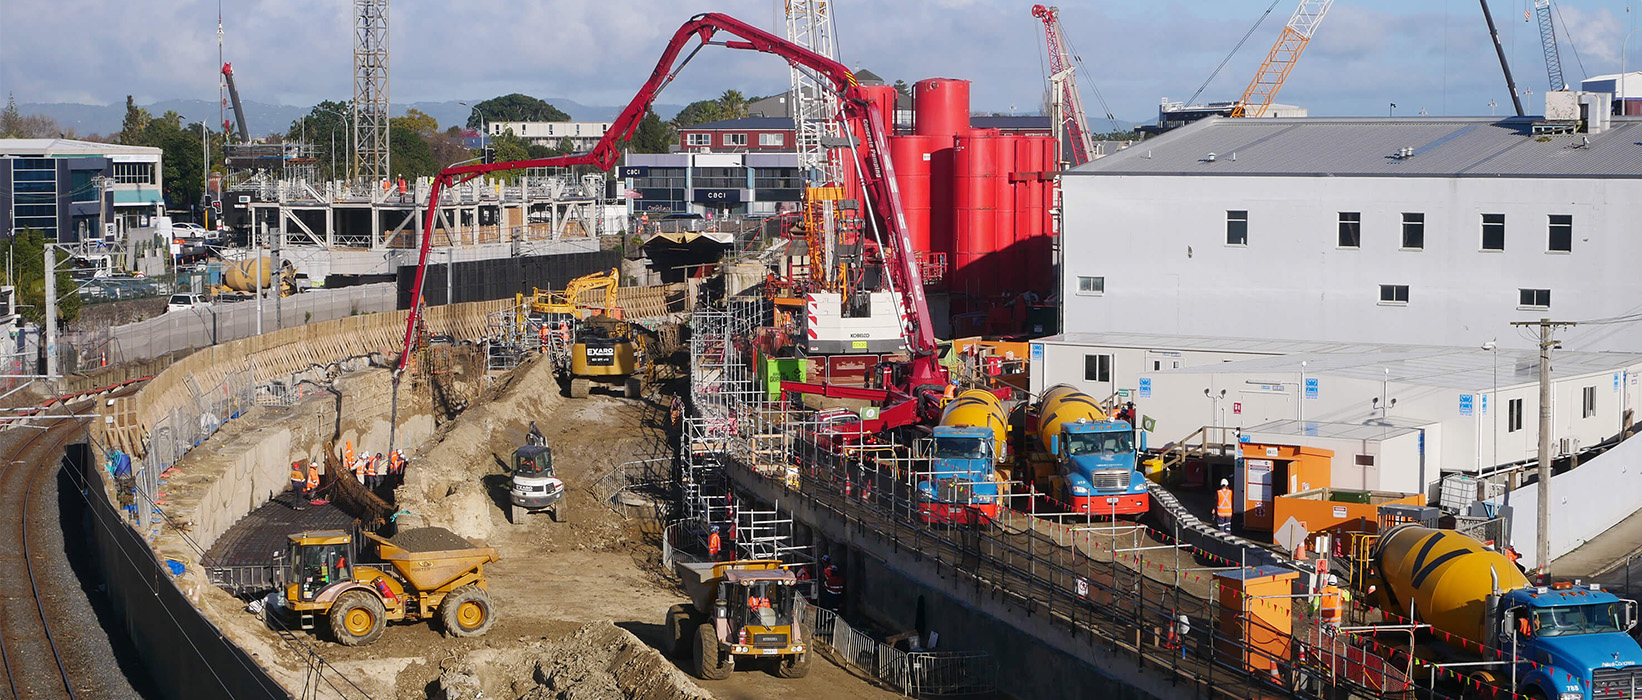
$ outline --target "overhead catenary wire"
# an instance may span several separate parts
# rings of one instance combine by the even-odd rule
[[[1186,102],[1187,105],[1194,104],[1197,99],[1212,82],[1223,68],[1270,15],[1281,0],[1273,0],[1272,4],[1262,14],[1198,89]]]

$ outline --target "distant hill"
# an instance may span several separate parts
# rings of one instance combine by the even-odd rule
[[[98,105],[71,103],[19,103],[18,108],[24,114],[43,114],[51,117],[80,136],[95,134],[108,135],[119,131],[125,115],[125,104]],[[312,108],[244,101],[247,123],[252,136],[258,137],[277,132],[282,133]],[[172,110],[184,116],[185,124],[204,120],[219,128],[219,107],[216,102],[207,100],[166,100],[142,106],[156,116]],[[409,107],[418,109],[437,119],[441,128],[465,124],[470,108],[453,101],[392,104],[393,116],[402,116]],[[588,106],[566,99],[548,98],[547,102],[568,113],[577,121],[610,121],[626,106]],[[683,105],[657,104],[654,108],[663,119],[669,119],[681,109]]]

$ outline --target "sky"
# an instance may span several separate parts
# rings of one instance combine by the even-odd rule
[[[391,100],[396,103],[483,99],[512,92],[571,99],[587,105],[624,105],[649,73],[671,33],[693,13],[719,11],[767,29],[777,26],[779,0],[460,0],[392,0],[390,12]],[[170,99],[218,99],[217,1],[213,0],[0,0],[0,90],[21,102],[121,103],[129,93],[141,104]],[[1334,5],[1276,100],[1307,107],[1314,116],[1383,116],[1395,102],[1397,115],[1472,115],[1509,112],[1509,97],[1477,3],[1473,0],[1341,0]],[[1237,99],[1298,2],[1293,0],[1198,0],[1060,1],[1062,24],[1082,63],[1079,78],[1092,128],[1100,131],[1107,109],[1119,119],[1138,122],[1155,118],[1160,99],[1185,100],[1197,90],[1269,6],[1272,12],[1202,94],[1200,101]],[[1043,28],[1024,0],[834,0],[838,58],[853,69],[867,68],[889,80],[943,77],[973,80],[972,107],[977,112],[1036,113],[1044,100]],[[352,96],[351,0],[223,0],[224,50],[245,100],[302,106]],[[1562,63],[1569,80],[1621,70],[1621,44],[1635,24],[1628,0],[1566,0],[1557,4]],[[770,56],[709,46],[657,101],[679,104],[715,96],[728,88],[760,96],[788,89],[786,64]],[[1536,24],[1525,20],[1534,0],[1489,0],[1530,113],[1539,112],[1548,81]]]

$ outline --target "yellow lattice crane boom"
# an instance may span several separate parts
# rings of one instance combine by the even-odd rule
[[[1231,113],[1230,117],[1262,117],[1274,101],[1277,93],[1305,49],[1334,0],[1302,0],[1263,62],[1258,72]]]

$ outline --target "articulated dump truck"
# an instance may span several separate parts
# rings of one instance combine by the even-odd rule
[[[700,678],[708,680],[726,679],[737,667],[747,668],[760,660],[769,660],[777,676],[796,679],[808,674],[810,658],[802,628],[795,618],[797,598],[796,577],[777,560],[744,560],[727,562],[676,563],[676,569],[692,602],[687,605],[676,605],[668,610],[666,624],[674,657],[691,652]]]
[[[1432,662],[1500,662],[1496,664],[1453,667],[1463,675],[1540,700],[1632,700],[1642,695],[1642,650],[1629,634],[1636,622],[1636,603],[1601,590],[1598,586],[1563,583],[1534,587],[1503,555],[1456,531],[1404,525],[1386,532],[1370,553],[1373,568],[1360,585],[1369,590],[1369,601],[1378,607],[1432,626],[1436,631],[1468,640],[1472,643],[1428,644],[1418,652]],[[1478,655],[1477,642],[1488,646],[1488,653]]]
[[[282,563],[280,604],[298,619],[301,629],[314,629],[319,618],[327,618],[334,640],[348,646],[366,645],[380,638],[388,621],[439,619],[446,635],[464,637],[483,635],[494,622],[494,609],[488,593],[482,565],[501,560],[493,547],[475,547],[450,531],[435,528],[424,528],[403,533],[392,541],[367,532],[363,535],[376,543],[379,563],[359,564],[357,547],[350,534],[340,531],[301,532],[290,536],[286,560]]]

